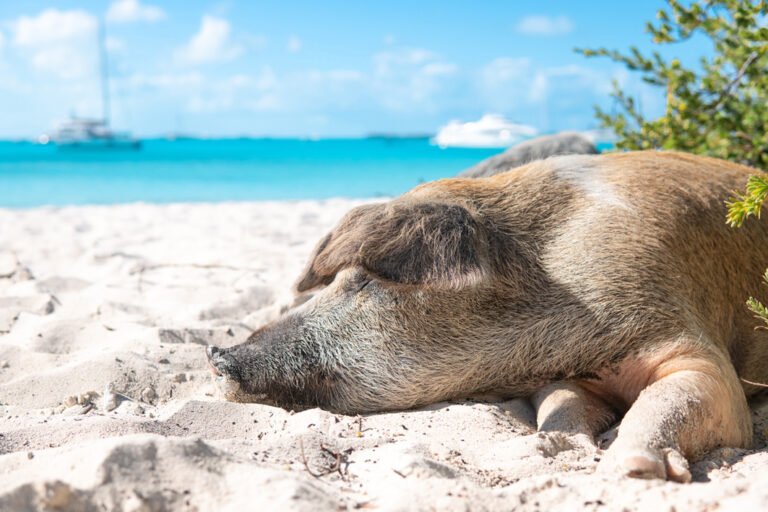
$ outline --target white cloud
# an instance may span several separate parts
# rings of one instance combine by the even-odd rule
[[[110,5],[106,14],[107,21],[117,23],[126,23],[143,21],[144,22],[155,22],[164,19],[166,15],[165,11],[159,7],[147,5],[143,5],[137,0],[117,0]]]
[[[494,97],[501,101],[508,101],[517,104],[524,102],[540,102],[546,100],[553,90],[588,90],[594,94],[607,95],[611,88],[611,74],[576,65],[552,67],[536,67],[533,61],[526,57],[511,58],[501,57],[494,60],[483,68],[480,73],[481,85],[489,97]]]
[[[22,16],[10,24],[14,33],[13,42],[23,53],[27,53],[32,64],[38,70],[52,73],[66,79],[72,79],[95,73],[97,52],[96,35],[97,22],[95,17],[83,10],[62,11],[55,9],[46,9],[36,17]]]
[[[255,81],[255,85],[258,90],[263,91],[273,89],[278,87],[278,80],[271,68],[267,66],[263,68],[261,72]]]
[[[574,27],[573,23],[568,17],[564,16],[551,17],[538,15],[533,15],[522,18],[516,25],[515,30],[519,33],[530,35],[536,35],[549,36],[570,33]]]
[[[423,49],[410,49],[406,48],[378,53],[372,57],[376,74],[384,75],[391,73],[403,67],[410,67],[420,65],[428,61],[436,59],[437,55],[430,51]]]
[[[208,15],[203,15],[200,29],[192,38],[189,43],[177,51],[176,56],[178,62],[185,64],[198,64],[231,60],[242,54],[242,47],[232,41],[230,23],[226,20]]]
[[[294,35],[291,35],[289,38],[286,46],[286,50],[291,53],[295,53],[301,50],[303,45],[301,39]]]
[[[89,37],[96,27],[96,19],[90,14],[82,10],[62,11],[53,8],[44,10],[38,17],[21,16],[14,24],[14,43],[19,46],[26,47],[40,47],[52,43],[56,43]]]
[[[166,88],[171,88],[175,89],[201,85],[204,80],[204,76],[197,72],[192,73],[149,75],[138,73],[130,77],[129,84],[133,87],[139,88],[143,87]]]
[[[495,59],[481,70],[482,79],[485,85],[490,87],[494,87],[505,84],[511,81],[523,79],[529,74],[532,63],[531,59],[526,57],[510,58],[506,56]]]
[[[459,69],[457,65],[426,49],[412,48],[401,48],[379,53],[373,56],[373,70],[371,92],[383,106],[393,110],[408,110],[413,109],[430,110],[435,107],[434,98],[452,85],[448,78],[458,73]]]
[[[167,73],[156,75],[134,74],[127,83],[137,94],[155,98],[162,97],[187,112],[197,114],[215,114],[239,111],[264,112],[269,111],[292,112],[325,112],[329,109],[349,106],[370,90],[368,76],[362,72],[350,69],[339,69],[321,70],[313,69],[293,71],[277,75],[270,66],[265,66],[259,72],[247,74],[241,73],[225,76],[200,71]]]
[[[549,92],[549,77],[547,71],[541,71],[536,73],[529,85],[528,92],[528,99],[532,102],[540,102],[545,100]]]
[[[156,74],[152,75],[137,73],[130,77],[128,81],[129,86],[139,94],[145,94],[149,97],[163,97],[168,101],[176,104],[186,112],[197,113],[219,113],[238,110],[274,110],[282,106],[275,93],[281,91],[277,78],[271,68],[265,66],[261,72],[253,75],[245,74],[236,74],[229,76],[213,76],[199,71]]]
[[[497,112],[508,112],[517,110],[524,107],[531,102],[531,92],[534,88],[534,84],[538,70],[532,60],[526,57],[498,57],[479,70],[477,78],[481,97],[485,107]]]
[[[392,34],[388,34],[384,36],[383,42],[384,44],[389,46],[394,44],[398,41],[397,40],[396,36]]]
[[[356,70],[337,69],[333,70],[312,70],[302,73],[311,81],[317,83],[317,82],[334,83],[357,82],[361,82],[365,80],[365,74]]]
[[[270,93],[253,100],[246,102],[245,105],[248,109],[255,112],[278,111],[284,109],[285,105],[281,101],[275,94]]]
[[[239,74],[220,80],[206,82],[203,93],[196,93],[191,97],[186,106],[187,110],[194,113],[217,113],[239,109],[255,111],[271,111],[283,109],[284,105],[277,92],[279,88],[278,80],[271,68],[267,66],[256,76]]]
[[[192,113],[218,113],[232,109],[234,101],[232,97],[203,95],[197,94],[190,98],[185,107],[186,111]]]
[[[451,75],[457,72],[458,68],[456,64],[452,63],[436,62],[426,64],[421,70],[421,74],[422,73],[427,76],[440,76]]]
[[[537,65],[536,61],[526,57],[501,57],[492,61],[482,68],[477,76],[476,98],[488,111],[501,112],[521,122],[536,125],[540,130],[586,127],[589,120],[593,120],[592,105],[599,104],[604,107],[609,104],[608,95],[611,89],[612,77],[625,82],[627,73],[622,68],[598,69],[580,65],[557,66],[551,67]]]
[[[68,68],[66,63],[70,56],[68,49],[64,47],[54,47],[42,50],[35,53],[32,58],[32,62],[35,67],[39,69],[55,72],[64,78],[73,78],[83,70],[78,69],[76,70]]]
[[[0,32],[0,53],[3,49],[4,43],[4,37],[2,32]]]
[[[554,89],[588,90],[597,95],[607,95],[611,90],[611,75],[605,72],[598,71],[578,65],[569,65],[540,69],[536,74],[530,86],[528,96],[531,101],[542,101]]]
[[[212,114],[238,111],[299,113],[325,115],[329,112],[370,108],[388,110],[425,112],[441,104],[440,95],[455,85],[460,72],[457,65],[432,52],[422,49],[393,49],[372,56],[369,69],[338,68],[326,69],[300,69],[278,73],[268,66],[254,73],[241,73],[228,76],[217,75],[211,71],[171,72],[157,75],[135,74],[128,82],[139,94],[165,98],[187,112],[198,114]]]

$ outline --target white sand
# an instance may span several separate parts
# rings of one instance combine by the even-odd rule
[[[443,403],[421,410],[365,416],[360,420],[315,409],[294,414],[264,405],[227,403],[218,398],[204,359],[203,344],[231,345],[242,341],[252,329],[277,316],[314,242],[356,201],[337,201],[246,204],[88,207],[0,211],[0,510],[339,510],[359,508],[385,510],[735,510],[740,512],[768,510],[768,405],[754,410],[756,450],[721,449],[693,466],[694,484],[622,479],[594,472],[601,452],[577,438],[536,435],[532,409],[523,399],[496,404]],[[341,458],[340,470],[317,478],[310,475],[301,459],[302,443],[310,469],[318,474]]]

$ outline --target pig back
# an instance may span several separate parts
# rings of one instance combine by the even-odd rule
[[[621,349],[637,349],[631,344],[674,342],[683,335],[716,345],[729,354],[740,376],[749,380],[768,382],[768,331],[754,328],[760,323],[744,305],[748,297],[768,298],[768,289],[761,282],[768,263],[768,223],[750,217],[740,229],[726,225],[727,200],[746,185],[748,177],[760,171],[715,159],[674,152],[636,152],[590,157],[565,157],[546,160],[564,197],[570,198],[561,219],[550,224],[541,255],[542,266],[555,288],[579,301],[602,326],[627,345]]]

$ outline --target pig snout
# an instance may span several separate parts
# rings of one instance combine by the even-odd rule
[[[264,398],[259,397],[244,391],[241,384],[241,376],[238,367],[238,363],[234,356],[230,354],[224,349],[209,344],[206,348],[207,362],[210,370],[214,376],[214,382],[220,393],[228,400],[241,402],[244,401],[257,401]]]
[[[206,348],[206,355],[209,368],[215,377],[222,377],[226,374],[229,375],[232,365],[231,355],[229,358],[225,358],[224,351],[216,346],[208,345]]]
[[[289,407],[316,405],[325,396],[329,379],[324,377],[323,365],[319,363],[318,348],[290,327],[295,327],[291,321],[286,324],[257,331],[244,343],[228,348],[222,348],[211,345],[206,346],[207,365],[214,376],[214,383],[222,395],[229,400],[242,402],[279,403]]]

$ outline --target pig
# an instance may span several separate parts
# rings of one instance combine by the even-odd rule
[[[305,301],[232,348],[207,347],[208,362],[226,399],[256,401],[286,407],[319,407],[346,414],[409,409],[440,401],[485,394],[507,397],[529,397],[535,409],[539,431],[596,436],[621,418],[618,434],[599,466],[627,476],[690,481],[689,462],[718,447],[751,447],[752,427],[747,398],[757,395],[768,380],[768,336],[744,305],[747,297],[761,295],[761,276],[768,263],[768,224],[750,218],[740,230],[726,225],[726,201],[757,170],[716,159],[675,152],[647,151],[590,155],[560,156],[532,162],[493,177],[474,179],[451,178],[424,184],[391,201],[354,208],[317,245],[295,287]]]
[[[528,162],[552,156],[576,154],[597,154],[598,150],[594,143],[586,136],[578,132],[567,131],[555,134],[537,137],[517,144],[497,155],[490,157],[459,173],[455,177],[466,178],[488,177],[522,165]]]

